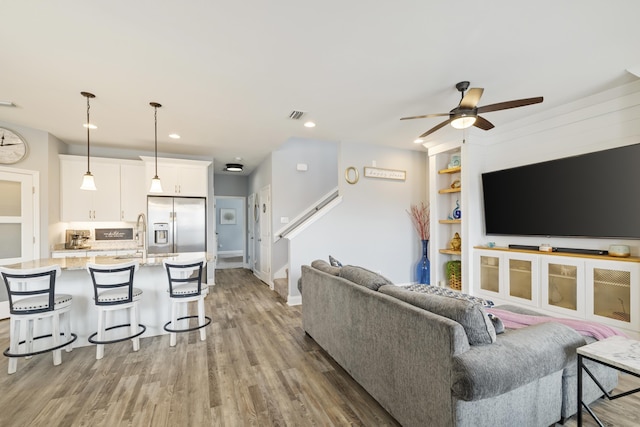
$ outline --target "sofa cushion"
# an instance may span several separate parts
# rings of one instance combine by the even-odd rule
[[[393,285],[393,282],[379,274],[361,267],[355,266],[347,265],[340,268],[339,276],[345,279],[368,288],[372,290],[376,291],[383,285]]]
[[[494,326],[481,304],[474,302],[442,296],[410,291],[404,288],[392,285],[379,288],[379,292],[395,297],[410,304],[455,321],[461,324],[465,331],[470,345],[490,344],[496,341],[496,332]]]
[[[335,276],[339,276],[340,271],[340,267],[336,267],[332,266],[327,262],[323,260],[316,260],[311,263],[312,267],[317,269],[318,270],[322,271]]]

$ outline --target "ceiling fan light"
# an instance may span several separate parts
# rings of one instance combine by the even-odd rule
[[[450,122],[451,126],[457,129],[465,129],[469,127],[473,126],[476,120],[476,116],[459,115],[461,116],[459,116],[455,118]]]
[[[95,185],[94,176],[90,173],[92,172],[87,172],[83,177],[82,185],[81,185],[80,189],[85,190],[96,191],[97,189]]]

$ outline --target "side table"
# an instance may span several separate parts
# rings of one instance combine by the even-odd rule
[[[589,407],[587,404],[582,401],[582,370],[586,372],[603,392],[607,399],[612,400],[620,398],[640,391],[640,387],[635,389],[620,393],[614,396],[604,389],[600,383],[584,364],[582,359],[587,359],[637,377],[640,377],[640,341],[618,336],[614,336],[577,348],[577,401],[579,402],[577,414],[577,425],[582,427],[582,408],[583,406],[599,425],[603,427],[602,423]]]

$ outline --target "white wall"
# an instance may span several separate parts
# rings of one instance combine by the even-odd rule
[[[339,186],[344,201],[289,242],[290,262],[290,281],[289,296],[290,302],[300,298],[296,283],[301,273],[301,265],[310,263],[316,259],[328,260],[328,256],[332,255],[344,264],[358,265],[380,273],[396,283],[408,283],[414,281],[414,268],[421,255],[420,241],[412,225],[407,211],[412,204],[428,200],[427,156],[425,151],[401,150],[370,145],[342,143],[340,149]],[[363,166],[372,166],[374,160],[378,168],[406,170],[407,181],[398,181],[363,177]],[[360,180],[355,186],[346,183],[343,176],[345,168],[353,166],[359,170]]]
[[[608,249],[610,244],[629,244],[632,256],[640,256],[640,242],[636,240],[511,236],[485,236],[484,231],[481,179],[481,173],[597,151],[631,144],[640,143],[640,80],[632,83],[550,110],[529,117],[525,120],[498,127],[483,135],[478,132],[471,137],[463,154],[465,169],[464,183],[466,192],[466,212],[465,222],[468,226],[466,250],[470,253],[472,246],[484,244],[488,241],[495,241],[498,246],[513,244],[538,245],[545,243],[558,247],[597,249]],[[629,197],[638,197],[631,190]],[[468,263],[472,263],[472,257],[467,256]],[[620,185],[612,181],[610,185]],[[632,189],[637,183],[632,183]]]

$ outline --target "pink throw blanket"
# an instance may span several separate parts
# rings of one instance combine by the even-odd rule
[[[549,322],[561,323],[572,328],[584,336],[591,336],[598,340],[617,335],[626,337],[625,334],[611,327],[594,322],[564,318],[537,316],[527,315],[516,313],[510,311],[491,308],[485,308],[486,312],[492,314],[502,320],[505,328],[516,329],[522,328],[531,325]]]

